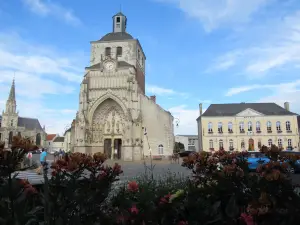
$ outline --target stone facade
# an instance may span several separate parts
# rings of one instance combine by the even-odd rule
[[[298,115],[289,111],[289,104],[285,102],[285,109],[274,103],[241,103],[239,104],[212,104],[202,115],[200,110],[200,117],[196,120],[198,121],[199,141],[199,148],[205,151],[214,150],[219,150],[221,146],[226,150],[252,150],[257,151],[262,145],[269,146],[273,144],[284,149],[291,148],[298,152],[299,148],[299,130],[297,120]]]
[[[183,144],[185,148],[186,151],[194,151],[198,152],[199,151],[198,136],[196,135],[176,135],[175,138],[175,142],[179,142]]]
[[[6,148],[9,148],[12,142],[13,135],[14,136],[30,137],[35,144],[41,147],[45,147],[46,143],[46,136],[45,129],[41,127],[41,126],[37,118],[32,118],[20,117],[16,109],[15,86],[15,81],[13,81],[7,102],[6,103],[6,109],[2,112],[2,116],[0,116],[0,141],[4,141]]]
[[[71,147],[75,152],[91,153],[100,152],[105,152],[108,156],[129,161],[138,160],[150,154],[149,148],[152,155],[162,155],[167,156],[172,154],[174,142],[173,127],[173,116],[156,104],[155,98],[148,98],[145,94],[145,62],[146,58],[139,41],[126,32],[127,19],[121,12],[113,17],[113,22],[114,32],[107,34],[98,41],[91,42],[91,65],[86,68],[85,75],[80,88],[79,101],[79,108],[75,120],[72,124],[70,140],[72,140]]]

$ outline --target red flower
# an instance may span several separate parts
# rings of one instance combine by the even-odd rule
[[[139,190],[139,186],[138,185],[135,181],[132,181],[128,183],[128,190],[132,192],[137,192]]]
[[[58,171],[53,170],[51,173],[52,176],[56,176],[57,172]]]
[[[115,163],[113,167],[113,171],[118,174],[120,174],[124,172],[121,170],[121,166],[117,163]]]
[[[139,210],[137,209],[136,205],[134,205],[128,210],[133,214],[138,214]]]
[[[241,217],[247,225],[256,225],[256,223],[254,221],[252,216],[250,215],[245,214],[247,213],[243,213],[242,212]]]
[[[169,203],[169,202],[171,195],[170,193],[166,195],[160,199],[160,204],[164,204]]]
[[[176,224],[179,225],[188,225],[188,221],[180,221]]]

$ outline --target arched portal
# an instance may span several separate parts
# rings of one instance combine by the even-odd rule
[[[36,145],[39,146],[41,145],[41,136],[39,132],[36,136]]]
[[[254,151],[254,140],[251,138],[250,137],[248,144],[249,142],[249,149],[248,147],[249,151]]]
[[[117,102],[110,98],[108,98],[99,105],[94,112],[91,123],[91,143],[95,146],[99,145],[104,147],[104,152],[109,156],[113,156],[119,158],[121,157],[121,148],[122,138],[124,137],[126,130],[126,123],[125,116],[124,112],[122,108]],[[115,141],[118,139],[119,141]]]

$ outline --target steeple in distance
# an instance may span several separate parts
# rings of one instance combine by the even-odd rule
[[[113,33],[124,32],[126,32],[127,21],[127,17],[120,11],[120,12],[116,14],[112,17],[113,19]]]
[[[16,112],[16,106],[15,89],[15,79],[13,79],[13,80],[10,91],[8,99],[6,103],[6,113],[13,114],[17,113]]]

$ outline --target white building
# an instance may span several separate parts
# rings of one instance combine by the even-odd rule
[[[183,144],[184,144],[185,150],[186,151],[194,151],[198,152],[199,151],[198,136],[196,135],[176,135],[175,138],[175,142],[179,142]]]
[[[64,150],[67,152],[71,151],[71,128],[69,128],[69,129],[65,131],[64,136]]]
[[[157,104],[155,95],[149,98],[145,94],[145,64],[146,56],[139,41],[126,32],[127,20],[126,16],[121,13],[117,13],[113,18],[113,32],[107,34],[99,40],[91,42],[91,57],[90,66],[86,67],[85,74],[80,88],[79,109],[77,113],[74,129],[75,138],[71,137],[73,141],[74,151],[86,153],[105,152],[109,157],[121,159],[129,161],[142,159],[145,156],[149,155],[151,150],[152,155],[157,155],[168,156],[172,154],[174,145],[173,124],[173,117],[170,112],[166,111]],[[147,135],[144,135],[146,129]]]
[[[59,149],[64,150],[65,150],[64,147],[64,137],[60,136],[56,136],[52,143],[52,152],[55,152],[61,150]]]

